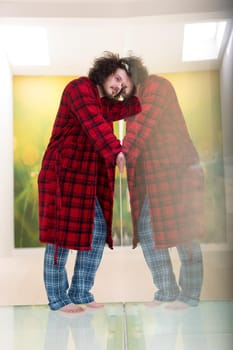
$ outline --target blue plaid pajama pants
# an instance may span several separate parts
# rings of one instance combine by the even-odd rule
[[[139,225],[139,238],[141,247],[147,264],[151,272],[154,284],[158,290],[155,292],[154,299],[161,301],[170,301],[179,300],[193,306],[197,306],[199,302],[202,284],[203,282],[203,264],[201,248],[198,241],[193,241],[188,244],[182,244],[176,247],[181,263],[179,277],[179,287],[176,281],[169,252],[169,249],[159,249],[154,247],[149,209],[148,198],[146,197],[140,214]]]
[[[69,285],[66,268],[65,266],[67,261],[68,255],[70,250],[66,248],[58,247],[57,256],[57,264],[54,264],[54,256],[56,248],[54,244],[47,244],[46,246],[44,260],[44,281],[48,299],[51,310],[57,310],[70,303],[81,304],[89,303],[94,301],[94,297],[90,291],[94,284],[95,275],[100,263],[105,245],[107,230],[105,221],[101,207],[97,199],[96,200],[92,245],[92,249],[88,251],[77,251],[73,275],[70,286]]]

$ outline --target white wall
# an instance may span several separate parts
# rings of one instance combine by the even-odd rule
[[[228,239],[228,243],[233,247],[233,139],[232,135],[233,131],[233,29],[223,58],[221,70],[220,75],[220,80],[222,119],[223,142],[224,164],[225,185],[226,199],[227,223]]]
[[[1,166],[0,177],[0,212],[1,216],[0,223],[0,256],[7,256],[12,252],[13,244],[13,107],[12,76],[9,64],[2,48],[0,46],[0,102],[0,162]]]
[[[146,264],[140,247],[134,250],[130,247],[115,248],[113,251],[106,247],[103,258],[97,273],[93,290],[96,301],[103,302],[133,302],[148,301],[152,300],[155,290],[150,272]],[[48,303],[43,282],[43,262],[44,248],[34,248],[32,249],[20,249],[14,250],[12,256],[8,257],[0,257],[0,281],[1,285],[0,296],[0,305],[39,305]],[[224,247],[217,246],[210,248],[208,245],[203,247],[204,263],[204,282],[201,295],[201,300],[233,300],[233,295],[232,273],[233,275],[232,252]],[[178,280],[180,265],[176,249],[170,250],[175,274]],[[76,252],[72,252],[69,257],[67,265],[68,276],[71,278],[76,255]]]

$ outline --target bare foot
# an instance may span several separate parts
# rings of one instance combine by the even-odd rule
[[[84,311],[85,310],[81,307],[72,303],[71,303],[67,305],[66,305],[58,310],[66,313],[80,313]]]
[[[163,302],[158,300],[154,300],[152,301],[143,303],[145,304],[145,305],[150,307],[150,306],[154,307],[161,306],[159,305],[163,304]]]
[[[178,300],[171,302],[165,307],[166,309],[175,310],[183,310],[189,308],[189,305],[188,304]]]
[[[97,309],[98,308],[103,308],[104,306],[104,304],[102,303],[98,303],[94,301],[93,302],[87,303],[86,306],[88,307]]]

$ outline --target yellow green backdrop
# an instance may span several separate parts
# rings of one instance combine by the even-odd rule
[[[38,210],[37,193],[37,175],[40,168],[41,159],[48,142],[52,126],[57,110],[62,92],[65,86],[73,77],[63,77],[15,76],[13,81],[14,109],[14,207],[15,247],[35,247],[40,245],[38,241],[38,222],[37,214]],[[225,241],[225,217],[224,180],[222,154],[222,141],[219,82],[219,75],[217,71],[209,72],[180,73],[172,74],[161,74],[169,79],[175,87],[191,136],[198,150],[205,169],[207,190],[206,197],[206,207],[207,233],[206,240],[212,242]],[[117,172],[115,196],[113,232],[115,241],[118,245],[123,234],[125,244],[130,243],[131,229],[131,223],[125,173],[120,179]],[[118,196],[122,193],[122,218],[120,212],[120,201]],[[115,131],[118,135],[118,124],[115,124]]]

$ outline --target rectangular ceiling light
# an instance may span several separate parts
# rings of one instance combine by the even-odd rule
[[[6,26],[0,26],[0,38],[4,48],[7,56],[11,65],[16,66],[46,66],[50,64],[50,60],[49,55],[47,34],[46,29],[42,27]]]
[[[214,22],[202,23],[186,24],[184,28],[184,37],[183,46],[182,61],[195,61],[210,60],[217,59],[219,54],[226,26],[226,20],[221,22]]]

